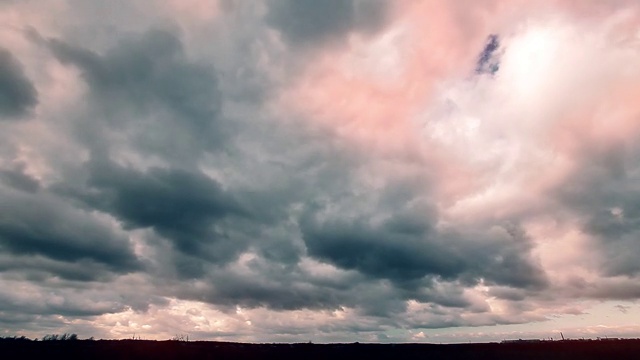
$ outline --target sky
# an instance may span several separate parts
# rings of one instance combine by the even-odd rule
[[[79,337],[163,339],[186,335],[191,339],[254,342],[474,342],[524,338],[640,337],[640,81],[640,2],[633,0],[393,0],[0,0],[0,335],[38,337],[48,334],[77,333]]]

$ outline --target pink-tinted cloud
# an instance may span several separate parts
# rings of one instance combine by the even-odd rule
[[[373,164],[391,157],[400,162],[413,162],[428,175],[425,180],[435,186],[440,213],[446,223],[466,226],[484,221],[509,221],[524,217],[528,231],[536,243],[536,255],[559,285],[579,276],[597,282],[599,277],[589,234],[583,233],[581,216],[566,212],[556,201],[555,191],[566,186],[594,153],[632,143],[640,131],[639,109],[637,100],[640,50],[637,43],[638,7],[634,2],[548,2],[544,3],[476,2],[461,5],[434,1],[397,2],[387,27],[372,38],[353,33],[347,46],[331,46],[318,50],[301,77],[284,94],[282,106],[296,112],[300,119],[328,129],[337,139],[367,154]],[[491,76],[473,74],[475,65],[488,34],[497,33],[502,45],[495,56],[499,56],[499,69]],[[409,171],[371,164],[374,176],[390,178]],[[555,224],[552,229],[544,227],[549,215]]]

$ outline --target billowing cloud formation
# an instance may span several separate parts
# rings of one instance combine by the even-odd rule
[[[0,323],[7,334],[39,335],[73,331],[83,336],[164,338],[187,332],[191,338],[253,341],[435,341],[499,340],[507,337],[550,336],[559,331],[584,336],[637,336],[640,329],[630,321],[640,310],[635,302],[640,297],[638,175],[640,52],[636,29],[640,19],[640,7],[633,1],[606,2],[418,1],[121,1],[109,7],[99,1],[66,1],[38,4],[29,1],[0,3],[0,40],[0,158]]]
[[[150,30],[142,35],[123,40],[102,56],[84,48],[76,47],[55,39],[49,40],[47,44],[55,58],[63,64],[71,65],[80,70],[83,79],[91,90],[90,99],[96,105],[97,116],[102,117],[109,127],[124,127],[128,130],[121,135],[135,137],[136,146],[144,147],[146,151],[159,153],[163,157],[196,155],[205,149],[219,147],[224,139],[224,129],[218,122],[220,103],[215,72],[208,66],[191,62],[187,59],[181,42],[173,33],[160,30]],[[102,137],[101,133],[89,135]],[[104,129],[93,129],[100,132]]]

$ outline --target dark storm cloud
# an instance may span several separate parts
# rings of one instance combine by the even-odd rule
[[[221,96],[215,71],[211,66],[189,60],[180,39],[169,30],[151,30],[139,35],[135,35],[121,41],[102,55],[88,49],[72,45],[56,39],[43,40],[60,62],[78,67],[91,90],[92,112],[86,116],[95,116],[107,122],[114,131],[125,131],[132,144],[146,152],[154,153],[169,159],[184,155],[180,159],[196,156],[204,150],[220,148],[227,137],[229,128],[221,125]],[[79,132],[84,132],[87,143],[104,143],[103,134],[96,123],[81,125]]]
[[[462,232],[461,237],[466,248],[465,256],[469,264],[469,271],[462,277],[474,279],[483,278],[487,284],[495,284],[508,286],[516,288],[539,289],[545,288],[548,284],[547,276],[541,266],[531,254],[534,244],[522,227],[516,224],[508,223],[475,232]]]
[[[106,314],[109,313],[117,313],[126,310],[126,307],[122,304],[117,304],[109,303],[103,304],[90,302],[79,300],[79,297],[67,297],[63,302],[58,304],[54,303],[47,303],[44,307],[30,309],[36,314],[52,314],[70,317],[88,317]],[[27,312],[29,309],[19,309],[23,312]]]
[[[378,226],[373,226],[365,219],[358,219],[354,221],[335,221],[319,223],[308,216],[301,223],[303,233],[310,255],[330,261],[338,266],[348,269],[356,269],[372,276],[394,279],[411,279],[420,278],[428,274],[437,274],[447,278],[451,278],[459,273],[463,264],[446,248],[423,241],[428,234],[428,230],[423,228],[412,229],[408,227],[394,229],[393,225],[385,224]]]
[[[353,30],[372,31],[383,24],[387,5],[385,1],[331,0],[324,1],[304,0],[274,0],[269,3],[267,22],[282,33],[287,41],[295,45],[309,45],[338,38]]]
[[[3,192],[0,207],[0,247],[3,251],[18,255],[37,255],[63,262],[80,263],[85,261],[94,262],[105,265],[113,272],[123,273],[139,270],[141,266],[133,252],[127,239],[113,233],[108,227],[99,223],[83,212],[72,209],[62,203],[43,197]]]
[[[103,56],[86,49],[73,46],[58,40],[50,40],[49,44],[55,56],[64,63],[72,64],[81,69],[84,78],[93,90],[104,96],[116,96],[141,106],[160,105],[168,107],[186,119],[195,122],[203,121],[215,114],[219,105],[219,100],[216,95],[216,82],[214,74],[208,69],[189,62],[186,58],[180,39],[170,32],[161,30],[153,30],[127,40],[123,40]]]
[[[216,278],[215,286],[207,294],[195,294],[194,298],[211,302],[219,305],[232,306],[237,305],[250,308],[265,307],[276,310],[319,309],[334,309],[347,302],[347,292],[342,292],[322,287],[315,286],[305,281],[287,282],[275,281],[266,277],[258,278],[251,276],[225,276]]]
[[[38,94],[36,89],[32,83],[26,76],[22,66],[14,56],[7,49],[0,47],[0,121],[10,119],[21,118],[28,114],[38,103]]]
[[[88,206],[109,213],[122,222],[125,228],[151,228],[159,234],[169,239],[178,250],[187,254],[207,257],[211,259],[223,259],[227,256],[232,256],[237,251],[233,245],[225,252],[213,254],[206,248],[211,244],[231,241],[225,232],[215,228],[216,223],[229,216],[245,216],[249,215],[237,201],[220,186],[218,182],[202,173],[176,169],[151,168],[146,171],[140,171],[133,168],[121,166],[103,158],[94,158],[87,165],[89,176],[84,190],[69,188],[62,184],[56,186],[57,191],[79,199]]]
[[[473,232],[440,232],[433,228],[427,219],[420,220],[415,216],[397,210],[396,215],[376,225],[367,217],[335,219],[320,221],[312,214],[305,214],[301,221],[301,229],[310,255],[345,269],[357,270],[372,277],[390,279],[400,286],[405,283],[411,287],[412,281],[426,277],[435,277],[451,281],[458,279],[471,285],[475,284],[482,278],[489,283],[501,284],[516,287],[540,287],[547,283],[541,268],[529,258],[532,245],[520,229],[513,226],[503,226],[497,235],[486,230]]]
[[[637,160],[640,153],[640,149],[634,146],[619,145],[590,149],[582,160],[581,169],[563,186],[557,192],[559,202],[579,214],[583,221],[582,230],[592,236],[601,259],[600,268],[603,274],[609,276],[635,276],[640,274],[640,263],[636,260],[640,255],[640,245],[637,240],[640,235],[640,192],[638,188],[640,164]]]
[[[63,279],[73,281],[107,281],[112,279],[114,275],[113,270],[104,264],[89,260],[81,260],[70,262],[56,260],[39,255],[21,255],[13,254],[0,254],[0,272],[10,272],[20,274],[27,280],[35,282],[41,282],[54,276]]]

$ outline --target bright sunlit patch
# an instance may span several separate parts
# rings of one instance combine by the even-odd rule
[[[557,57],[557,50],[564,45],[560,42],[567,39],[562,36],[562,28],[552,27],[546,24],[536,25],[532,24],[522,33],[507,40],[504,53],[501,58],[501,65],[498,76],[510,82],[510,91],[515,91],[523,101],[524,101],[542,88],[548,80]]]
[[[622,221],[624,218],[624,212],[622,208],[618,207],[614,207],[610,209],[610,213],[619,221]]]

